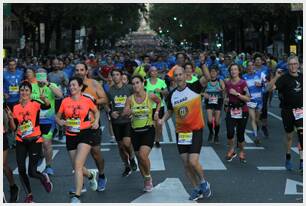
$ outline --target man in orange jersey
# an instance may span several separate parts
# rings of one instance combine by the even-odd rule
[[[87,85],[87,86],[83,92],[83,94],[84,94],[91,97],[97,105],[102,105],[107,103],[108,101],[107,97],[102,87],[96,80],[88,78],[88,69],[86,64],[80,63],[76,65],[75,70],[75,74],[83,79],[85,85]],[[107,180],[104,174],[104,160],[101,154],[100,148],[101,138],[102,133],[100,128],[96,129],[98,130],[93,130],[93,135],[99,140],[97,145],[93,146],[91,150],[91,154],[94,159],[99,172],[98,184],[98,188],[97,191],[104,191],[105,189],[106,184]]]
[[[201,150],[203,138],[203,129],[205,125],[203,116],[201,92],[206,85],[210,78],[209,74],[206,74],[206,67],[202,67],[203,72],[205,75],[201,79],[190,84],[186,82],[186,75],[183,67],[177,66],[174,71],[174,80],[178,87],[171,91],[167,99],[167,107],[169,108],[159,123],[162,124],[168,120],[172,115],[174,113],[176,125],[176,135],[178,151],[184,164],[186,174],[194,188],[189,198],[191,200],[196,200],[203,197],[210,197],[211,195],[210,184],[204,179],[204,175],[202,167],[199,161],[199,155]]]

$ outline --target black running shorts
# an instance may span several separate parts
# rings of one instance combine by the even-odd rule
[[[135,151],[139,151],[140,147],[144,145],[145,145],[151,148],[153,147],[155,136],[155,129],[152,125],[147,131],[137,132],[133,129],[132,130],[132,142],[134,150]]]
[[[176,133],[177,149],[178,147],[179,154],[187,153],[189,154],[193,153],[197,153],[199,154],[201,150],[203,139],[203,129],[199,129],[201,130],[197,130],[193,131],[192,140],[192,144],[190,145],[179,145],[178,142],[178,133]]]

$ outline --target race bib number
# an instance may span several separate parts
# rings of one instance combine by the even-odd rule
[[[118,108],[124,108],[125,107],[125,103],[127,98],[126,96],[122,96],[118,97],[116,96],[114,99],[115,107]]]
[[[190,145],[192,144],[192,140],[193,134],[192,132],[188,133],[179,133],[178,136],[178,144],[181,145]]]
[[[303,109],[301,108],[296,108],[298,109],[293,109],[293,113],[295,118],[295,120],[303,119]]]
[[[230,113],[231,113],[231,117],[235,119],[241,119],[242,117],[242,108],[231,108]]]
[[[19,86],[9,86],[9,93],[10,95],[14,95],[19,93]]]
[[[255,107],[256,109],[257,103],[256,102],[247,102],[247,106],[254,109]]]
[[[27,121],[25,122],[19,126],[19,130],[20,128],[22,138],[24,138],[24,137],[29,135],[33,133],[34,131],[33,126],[31,121]]]
[[[79,118],[77,119],[68,119],[66,120],[67,126],[68,127],[66,127],[68,131],[77,133],[80,132],[80,120]]]
[[[218,102],[218,97],[216,96],[209,96],[208,104],[217,104]]]
[[[41,119],[45,119],[48,118],[48,114],[49,110],[40,110],[40,114],[39,118]]]

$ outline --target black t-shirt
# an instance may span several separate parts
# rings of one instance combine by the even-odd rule
[[[299,73],[297,77],[292,76],[288,73],[287,73],[282,76],[276,81],[276,88],[279,92],[279,98],[281,102],[280,105],[281,108],[290,109],[303,107],[303,75]]]

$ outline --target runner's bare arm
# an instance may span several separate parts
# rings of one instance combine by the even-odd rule
[[[94,112],[95,120],[92,124],[92,128],[94,129],[98,129],[99,127],[99,123],[100,113],[97,107],[95,106],[93,110],[92,109],[93,114]]]
[[[151,100],[157,104],[156,110],[154,116],[154,120],[157,120],[158,119],[159,109],[160,111],[161,102],[160,98],[154,94],[151,94],[150,97]]]
[[[129,96],[126,101],[124,110],[123,111],[121,114],[121,116],[130,116],[131,114],[131,97],[133,96]]]
[[[62,113],[58,112],[57,113],[55,117],[56,123],[61,126],[64,126],[65,124],[65,120],[61,119],[62,115]]]
[[[60,88],[56,87],[53,86],[53,84],[49,84],[49,86],[48,86],[55,96],[59,98],[63,98],[63,94]]]
[[[97,95],[99,98],[95,101],[97,101],[97,104],[106,104],[108,103],[108,99],[104,90],[100,84],[96,81],[94,81],[95,86]]]

